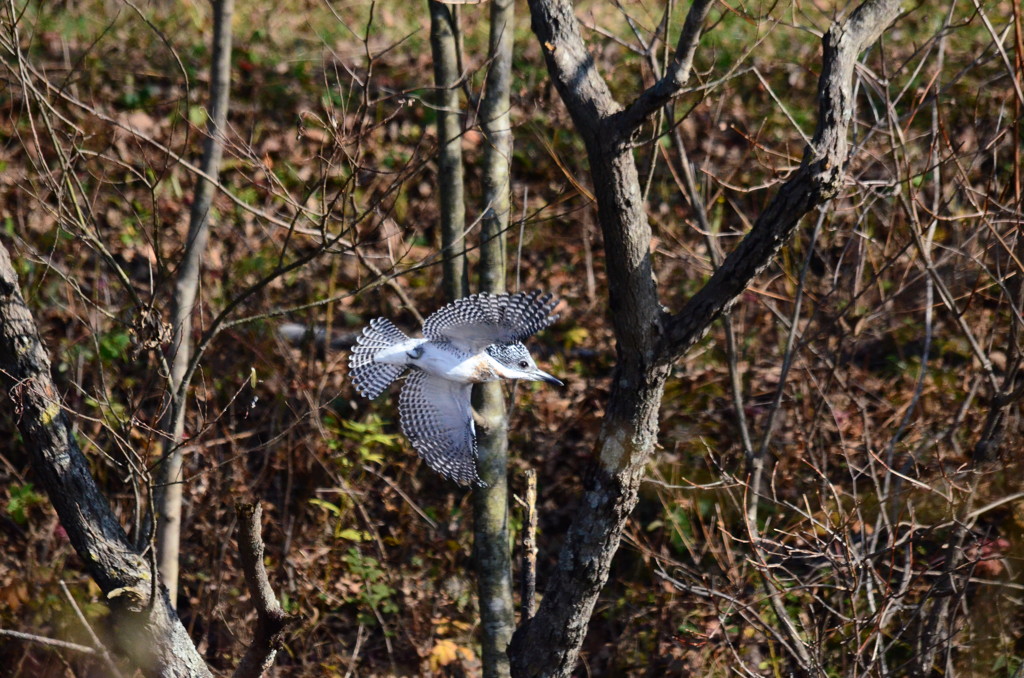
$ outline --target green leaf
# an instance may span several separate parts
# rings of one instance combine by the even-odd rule
[[[204,107],[197,105],[189,106],[188,114],[189,122],[198,127],[204,125],[207,120],[207,112]]]
[[[131,339],[127,332],[112,332],[102,336],[99,342],[100,357],[104,360],[111,361],[121,359],[125,354],[125,350],[130,343]]]
[[[340,508],[336,505],[327,501],[317,498],[312,498],[307,501],[312,505],[317,506],[326,510],[336,516],[340,517],[342,512]]]
[[[45,499],[41,494],[35,491],[32,483],[27,483],[23,485],[15,485],[10,488],[10,498],[7,504],[7,511],[11,518],[19,525],[26,525],[28,521],[28,510],[33,506],[43,503]]]

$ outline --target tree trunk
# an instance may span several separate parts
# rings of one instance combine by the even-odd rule
[[[181,444],[183,440],[188,386],[185,376],[192,358],[191,342],[192,316],[199,290],[202,258],[209,236],[209,213],[215,188],[211,180],[199,178],[190,215],[190,224],[182,263],[178,271],[173,323],[172,360],[170,382],[170,402],[163,428],[167,437],[161,477],[161,490],[159,495],[158,540],[159,571],[171,601],[176,605],[179,573],[178,569],[182,514],[183,484]],[[201,170],[208,177],[217,178],[221,164],[229,103],[233,0],[216,0],[213,4],[213,59],[211,70],[209,118]]]
[[[484,211],[482,217],[479,278],[481,292],[506,292],[506,235],[511,219],[511,196],[510,171],[513,142],[510,109],[511,70],[514,41],[514,0],[495,0],[490,3],[489,67],[486,77],[486,86],[480,108],[480,121],[484,136],[484,170],[482,178],[484,193]]]
[[[455,7],[432,0],[428,0],[430,15],[430,34],[436,91],[438,138],[438,180],[440,196],[443,269],[445,296],[449,301],[465,296],[468,288],[468,274],[465,258],[465,220],[464,175],[461,146],[462,132],[458,84],[461,76],[459,58],[457,13]]]
[[[661,313],[653,281],[649,251],[650,229],[643,212],[638,174],[630,151],[607,154],[601,134],[594,134],[588,141],[599,218],[604,236],[613,322],[618,340],[618,364],[612,377],[612,388],[598,443],[596,463],[584,478],[582,506],[565,539],[553,580],[542,587],[546,591],[536,615],[516,632],[511,648],[514,675],[571,675],[597,598],[607,580],[613,556],[618,547],[625,522],[635,505],[645,463],[656,441],[661,398],[669,368],[655,364],[655,342]]]
[[[488,487],[474,489],[474,545],[481,619],[481,639],[483,674],[487,678],[503,678],[510,674],[507,648],[515,628],[508,502],[508,422],[503,386],[499,381],[475,386],[473,403],[477,413],[479,474]],[[481,291],[499,293],[506,291],[506,233],[511,218],[510,169],[512,146],[510,99],[514,6],[513,0],[493,0],[490,5],[489,68],[480,112],[485,145],[483,182],[484,188],[479,279]]]

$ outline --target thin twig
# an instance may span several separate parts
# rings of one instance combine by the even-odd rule
[[[88,634],[96,649],[107,665],[113,676],[120,678],[123,676],[113,659],[88,622],[68,588],[64,580],[60,580],[59,584],[63,592],[67,598],[79,621]]]
[[[57,648],[69,650],[89,655],[98,653],[94,648],[66,641],[5,629],[0,629],[0,637],[8,637],[24,641]]]

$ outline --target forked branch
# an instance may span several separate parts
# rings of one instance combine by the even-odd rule
[[[682,87],[707,6],[696,0],[676,52],[675,72],[664,84],[644,93],[624,113],[598,72],[584,42],[570,0],[530,0],[533,27],[542,48],[550,74],[587,147],[605,246],[611,309],[619,355],[592,470],[586,476],[579,511],[566,536],[559,559],[536,615],[517,630],[510,648],[514,676],[571,676],[598,596],[604,585],[627,518],[635,505],[640,481],[658,434],[658,411],[671,363],[683,355],[771,261],[806,213],[833,198],[842,186],[848,155],[847,137],[853,114],[853,77],[857,59],[899,15],[899,0],[868,0],[843,21],[836,23],[825,36],[817,131],[800,168],[782,188],[751,231],[700,292],[675,315],[663,313],[652,278],[651,237],[634,159],[618,130],[631,133]]]
[[[660,109],[681,93],[683,87],[689,79],[694,56],[701,34],[705,20],[712,4],[712,0],[694,0],[681,32],[672,61],[668,65],[664,76],[653,85],[648,88],[631,104],[624,110],[612,118],[612,126],[623,139],[627,138],[638,128]]]

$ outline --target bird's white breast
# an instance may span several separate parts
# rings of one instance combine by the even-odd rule
[[[484,352],[473,354],[461,351],[451,344],[435,342],[422,338],[409,340],[382,350],[373,358],[376,362],[414,366],[424,371],[452,381],[464,383],[478,383],[500,379],[495,361]]]
[[[465,383],[477,383],[496,380],[500,378],[492,367],[492,361],[486,353],[469,354],[461,351],[450,344],[429,343],[423,344],[423,351],[422,356],[410,362],[423,370],[450,380]]]

